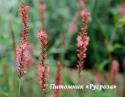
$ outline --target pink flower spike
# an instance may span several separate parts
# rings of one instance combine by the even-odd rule
[[[118,12],[119,16],[124,17],[125,15],[125,5],[124,4],[120,4],[118,7]]]
[[[40,64],[38,66],[38,71],[37,75],[39,84],[42,91],[44,91],[47,87],[47,85],[48,87],[47,82],[49,75],[50,68],[49,65],[45,65],[46,54],[47,42],[47,33],[43,31],[41,31],[37,33],[37,37],[40,43],[41,47],[40,60]]]
[[[46,10],[46,5],[44,1],[42,1],[40,2],[39,11],[42,16],[43,14],[44,16],[44,14]]]
[[[82,11],[81,13],[83,24],[83,26],[80,33],[77,38],[77,44],[78,48],[77,52],[77,56],[79,60],[78,61],[78,65],[77,66],[79,74],[79,76],[81,71],[82,71],[86,56],[86,53],[87,47],[89,43],[90,38],[88,37],[87,33],[87,29],[88,19],[90,15],[90,13],[85,11]]]
[[[117,60],[113,60],[111,66],[111,83],[114,84],[116,83],[116,81],[119,71],[119,64]]]
[[[95,76],[95,82],[98,84],[103,84],[103,80],[102,75],[100,72],[97,72]]]
[[[69,27],[68,31],[72,34],[77,31],[77,27],[76,23],[72,21],[69,25]]]
[[[30,6],[23,4],[25,3],[21,3],[20,6],[19,10],[22,21],[22,37],[19,43],[19,44],[16,49],[16,64],[18,71],[18,77],[20,78],[26,74],[27,70],[27,68],[30,66],[31,67],[33,63],[32,52],[32,50],[33,46],[31,45],[30,44],[28,40],[27,39],[28,32],[27,30],[28,16],[27,11],[28,13],[29,7]]]

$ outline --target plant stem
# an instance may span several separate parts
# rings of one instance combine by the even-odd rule
[[[46,97],[46,90],[42,92],[41,97]]]
[[[19,97],[21,97],[21,79],[19,79]]]
[[[12,41],[13,52],[14,54],[14,60],[16,57],[16,40],[15,42],[16,38],[15,40],[15,34],[12,26],[12,22],[10,20],[9,24],[10,30]]]

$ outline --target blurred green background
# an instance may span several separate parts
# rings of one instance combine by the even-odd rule
[[[86,77],[80,83],[90,82],[94,82],[96,74],[98,71],[104,79],[106,84],[108,82],[109,76],[111,63],[114,59],[118,61],[120,65],[120,72],[118,78],[118,88],[113,91],[79,91],[75,90],[67,91],[62,91],[62,97],[118,97],[122,97],[123,92],[122,90],[123,82],[125,79],[125,37],[125,4],[124,0],[85,0],[85,9],[91,13],[91,17],[89,19],[88,30],[88,34],[90,38],[90,42],[87,51],[87,56],[84,68],[85,68],[82,75]],[[50,65],[51,67],[49,83],[54,83],[54,79],[56,71],[56,67],[57,61],[60,61],[64,68],[62,71],[63,81],[64,84],[77,84],[77,72],[76,68],[77,60],[76,52],[77,48],[76,42],[76,38],[81,29],[82,23],[80,18],[75,22],[77,28],[73,33],[69,32],[69,26],[72,22],[76,16],[76,15],[79,10],[78,4],[80,0],[45,0],[46,5],[47,7],[45,15],[45,29],[48,35],[48,44],[47,55],[46,63]],[[20,15],[18,11],[19,6],[21,1],[19,0],[0,0],[0,97],[19,97],[19,82],[16,72],[15,64],[15,60],[13,46],[13,33],[15,36],[15,41],[17,45],[21,37],[21,25],[22,27]],[[25,0],[30,7],[29,16],[29,23],[28,34],[29,32],[28,38],[34,46],[34,63],[33,67],[29,70],[28,75],[22,79],[21,84],[20,92],[21,96],[20,97],[42,97],[37,82],[35,78],[37,67],[37,65],[39,62],[40,46],[37,40],[36,35],[39,30],[41,26],[41,22],[40,21],[38,7],[39,9],[39,0]],[[48,90],[47,97],[53,94],[52,90]],[[72,74],[74,76],[69,76]]]

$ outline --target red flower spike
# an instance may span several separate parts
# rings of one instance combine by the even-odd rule
[[[30,66],[31,67],[33,63],[32,52],[32,47],[27,39],[27,33],[28,35],[27,31],[27,27],[28,15],[27,13],[29,9],[29,6],[24,4],[25,3],[21,3],[20,6],[19,10],[22,20],[22,26],[23,24],[22,31],[22,39],[21,39],[19,44],[16,49],[16,64],[18,71],[18,77],[20,78],[26,74],[27,70],[27,68]]]
[[[77,31],[77,26],[75,22],[73,20],[69,25],[69,27],[68,32],[72,34]]]
[[[44,1],[44,0],[40,2],[39,11],[42,17],[42,14],[43,16],[46,10],[46,5]]]
[[[87,47],[89,43],[89,39],[90,40],[88,36],[87,35],[87,29],[88,19],[90,15],[91,14],[85,11],[83,11],[80,13],[82,18],[83,23],[83,27],[81,32],[80,33],[77,38],[77,45],[79,49],[77,51],[77,56],[79,60],[78,61],[78,65],[77,66],[79,74],[80,74],[81,70],[82,72],[84,62],[86,57],[86,53]]]
[[[59,64],[57,65],[57,69],[55,81],[55,85],[59,85],[62,84],[62,78],[61,74],[62,66],[63,65]],[[61,93],[59,89],[55,89],[54,92],[55,96],[53,97],[60,97],[61,95]]]
[[[46,5],[44,0],[40,0],[39,9],[39,13],[42,26],[41,27],[42,30],[45,30],[45,15],[46,9]]]
[[[44,64],[46,56],[47,41],[47,36],[46,32],[42,31],[41,31],[37,33],[37,37],[41,45],[40,61],[40,64],[38,66],[38,74],[37,72],[38,81],[42,91],[44,91],[47,87],[49,85],[46,84],[48,79],[50,69],[49,65],[46,65]]]
[[[113,60],[111,66],[111,83],[114,84],[116,83],[116,81],[119,71],[119,64],[117,60]]]
[[[100,72],[97,72],[95,76],[95,82],[98,84],[103,84],[103,80],[102,75]]]

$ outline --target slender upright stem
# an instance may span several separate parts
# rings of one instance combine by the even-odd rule
[[[47,97],[46,94],[46,90],[41,93],[41,97]]]
[[[14,30],[13,30],[11,21],[10,20],[9,24],[11,36],[12,40],[12,44],[14,56],[14,60],[16,57],[16,46],[15,35]]]
[[[19,80],[19,97],[21,97],[21,82],[22,82],[20,78]]]

